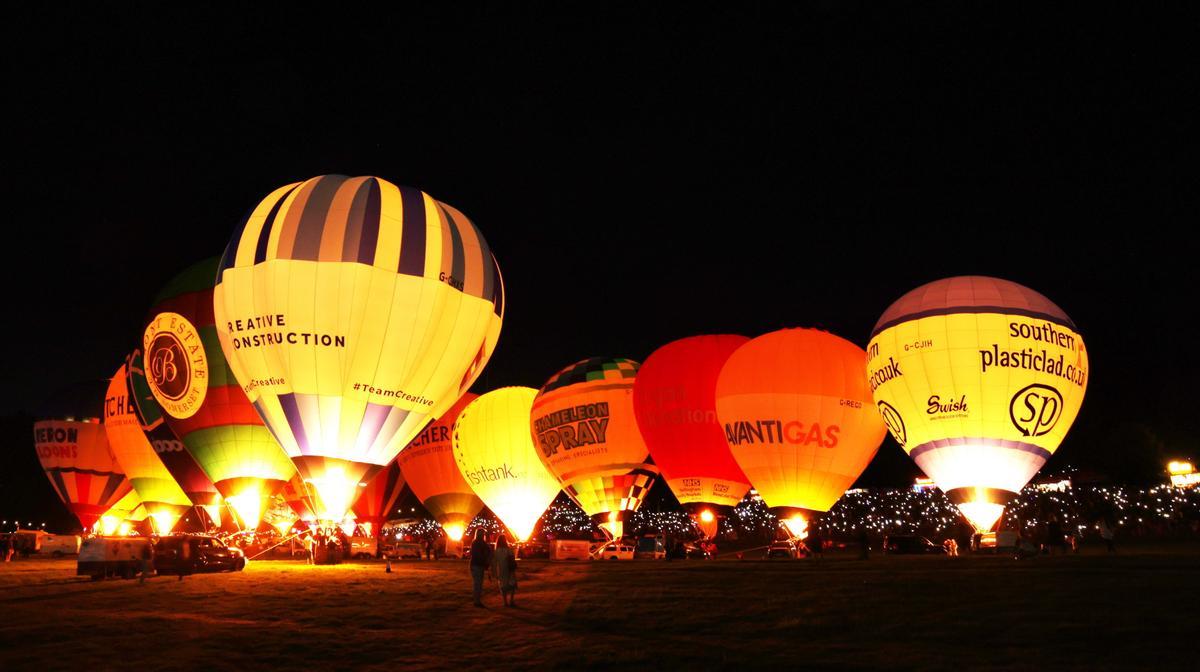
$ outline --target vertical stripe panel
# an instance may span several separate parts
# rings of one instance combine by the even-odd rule
[[[360,231],[358,248],[356,261],[369,265],[374,264],[380,224],[381,204],[380,185],[376,179],[371,178],[368,182],[365,204]],[[348,254],[351,248],[346,248]]]
[[[277,217],[278,221],[274,227],[268,243],[266,254],[266,259],[287,259],[291,257],[297,232],[304,212],[313,191],[326,177],[322,176],[305,181],[290,198],[286,200]]]
[[[258,264],[267,259],[268,243],[278,214],[283,204],[289,197],[298,184],[284,192],[273,205],[266,217],[258,234],[253,260],[252,264]]]
[[[397,270],[400,274],[420,276],[424,275],[426,248],[426,226],[425,193],[412,188],[400,186],[399,190],[401,195],[403,228],[399,264]]]
[[[328,175],[316,181],[300,215],[290,255],[279,255],[278,258],[284,258],[313,261],[317,260],[327,216],[336,217],[339,213],[331,212],[331,206],[340,188],[350,178],[340,175]]]
[[[283,411],[301,454],[309,455],[309,444],[297,400],[294,393],[278,395],[277,399]]]
[[[342,261],[344,245],[351,220],[354,215],[354,205],[365,179],[360,177],[346,180],[339,188],[332,201],[324,223],[317,261]]]

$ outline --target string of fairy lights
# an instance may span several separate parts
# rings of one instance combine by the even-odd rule
[[[1128,486],[1070,486],[1059,484],[1029,486],[1007,508],[999,529],[1038,529],[1055,520],[1065,532],[1094,530],[1101,518],[1133,535],[1200,535],[1200,488],[1183,489],[1166,485],[1148,488]],[[831,510],[820,517],[809,530],[821,535],[849,537],[862,534],[915,533],[938,539],[971,534],[955,505],[937,488],[903,489],[871,490],[860,489],[847,492]],[[758,496],[751,495],[720,520],[718,536],[728,539],[751,538],[772,539],[780,527],[778,521]],[[553,538],[587,538],[599,532],[592,521],[575,503],[560,498],[543,515],[539,536]],[[696,523],[684,511],[659,511],[639,510],[625,522],[627,535],[660,534],[685,537],[698,535]],[[478,528],[493,536],[503,530],[502,524],[485,511],[467,527],[468,539]],[[425,519],[403,527],[403,533],[415,537],[437,534],[437,522]]]

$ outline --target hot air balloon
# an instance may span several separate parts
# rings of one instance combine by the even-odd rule
[[[235,234],[220,265],[213,303],[221,346],[247,396],[327,508],[319,516],[339,520],[351,504],[359,482],[367,482],[429,422],[450,408],[482,371],[498,339],[503,315],[503,286],[498,267],[482,235],[462,213],[416,189],[396,186],[377,177],[321,176],[277,189],[258,205]]]
[[[460,541],[467,527],[483,507],[483,503],[461,474],[455,462],[452,444],[452,430],[461,411],[479,395],[467,392],[452,407],[415,437],[397,458],[408,486],[442,527],[448,537],[454,541]]]
[[[314,496],[298,473],[284,485],[279,495],[300,520],[307,522],[317,522],[317,511],[325,508],[318,503],[318,499]]]
[[[660,471],[651,463],[634,414],[632,392],[639,364],[629,359],[589,358],[571,365],[558,372],[541,389],[532,407],[531,426],[542,460],[558,479],[563,489],[602,528],[618,539],[623,535],[623,522],[638,509]]]
[[[220,346],[213,311],[213,285],[220,259],[212,258],[189,267],[169,282],[154,300],[143,336],[144,360],[151,392],[165,411],[165,420],[247,529],[255,529],[269,501],[296,472],[289,458],[265,426],[235,378]]]
[[[180,517],[192,506],[191,502],[160,460],[143,431],[127,387],[126,365],[122,364],[109,383],[104,400],[104,429],[114,456],[123,468],[133,488],[142,500],[142,505],[153,522],[155,531],[161,534],[169,533]]]
[[[939,280],[914,289],[892,304],[877,321],[868,348],[868,376],[875,400],[894,438],[960,509],[977,530],[986,531],[995,525],[1004,509],[1057,448],[1077,416],[1085,394],[1089,367],[1086,348],[1072,320],[1045,296],[1018,284],[997,278],[969,276]]]
[[[877,450],[887,430],[872,404],[865,378],[865,353],[861,348],[833,334],[818,330],[797,328],[772,332],[746,342],[729,357],[718,378],[716,389],[717,414],[734,457],[768,507],[778,515],[793,537],[803,537],[807,523],[817,513],[828,511],[865,468]]]
[[[404,477],[397,462],[394,461],[381,471],[365,486],[360,488],[360,492],[352,507],[357,521],[366,530],[367,534],[377,536],[391,513],[405,485]]]
[[[33,427],[35,448],[45,473],[56,492],[67,507],[79,520],[85,531],[91,530],[106,511],[132,490],[122,468],[113,456],[101,420],[102,415],[101,394],[104,382],[91,385],[81,385],[60,393],[47,407],[40,410]]]
[[[638,371],[633,390],[633,401],[639,428],[655,463],[678,500],[691,514],[707,537],[714,537],[717,530],[717,513],[738,505],[749,489],[749,480],[734,459],[716,414],[716,382],[722,367],[732,353],[750,339],[733,335],[707,335],[681,339],[661,347],[649,356]]]
[[[506,387],[486,393],[473,401],[461,412],[453,430],[453,452],[458,469],[479,497],[510,531],[519,543],[528,539],[538,520],[561,490],[557,479],[543,463],[529,433],[529,417],[537,390],[524,387]]]
[[[126,365],[127,386],[132,400],[132,408],[142,429],[154,450],[175,481],[188,497],[192,504],[203,509],[214,524],[220,525],[221,496],[211,481],[164,420],[163,410],[155,399],[142,366],[141,350],[137,349],[127,358]]]

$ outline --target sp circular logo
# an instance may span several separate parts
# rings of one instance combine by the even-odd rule
[[[885,401],[878,401],[877,405],[885,424],[895,439],[902,448],[906,445],[907,438],[905,424],[899,412],[892,406]]]
[[[1037,437],[1051,432],[1061,417],[1064,405],[1062,396],[1056,388],[1042,384],[1030,384],[1016,393],[1010,402],[1010,418],[1014,426],[1026,437]]]
[[[155,398],[171,417],[181,419],[189,418],[198,411],[206,396],[208,383],[208,364],[202,341],[196,328],[183,315],[167,312],[156,315],[147,328],[143,336],[144,352],[143,364],[147,381]]]

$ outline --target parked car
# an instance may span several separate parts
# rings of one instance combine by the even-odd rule
[[[630,560],[634,559],[635,550],[633,546],[626,544],[613,542],[611,543],[603,544],[599,549],[593,552],[592,559],[621,560]]]
[[[661,538],[654,536],[646,536],[638,539],[636,551],[633,556],[638,559],[664,559],[666,556],[666,550]]]
[[[246,557],[240,548],[227,546],[221,539],[207,535],[181,535],[160,538],[155,545],[155,568],[159,574],[178,574],[181,570],[185,574],[205,572],[240,571],[246,567]],[[189,545],[189,557],[185,559],[181,557],[184,544]]]
[[[945,548],[939,544],[935,544],[923,536],[915,535],[886,535],[883,540],[882,550],[886,554],[945,554]]]
[[[785,540],[780,540],[770,544],[767,551],[766,559],[795,559],[803,557],[796,543]]]
[[[533,559],[548,559],[550,556],[550,548],[548,543],[536,541],[527,541],[518,546],[520,558],[524,559],[528,558]]]
[[[387,552],[389,557],[396,559],[402,559],[406,558],[413,559],[420,559],[424,557],[424,544],[420,542],[398,541],[391,545]]]

